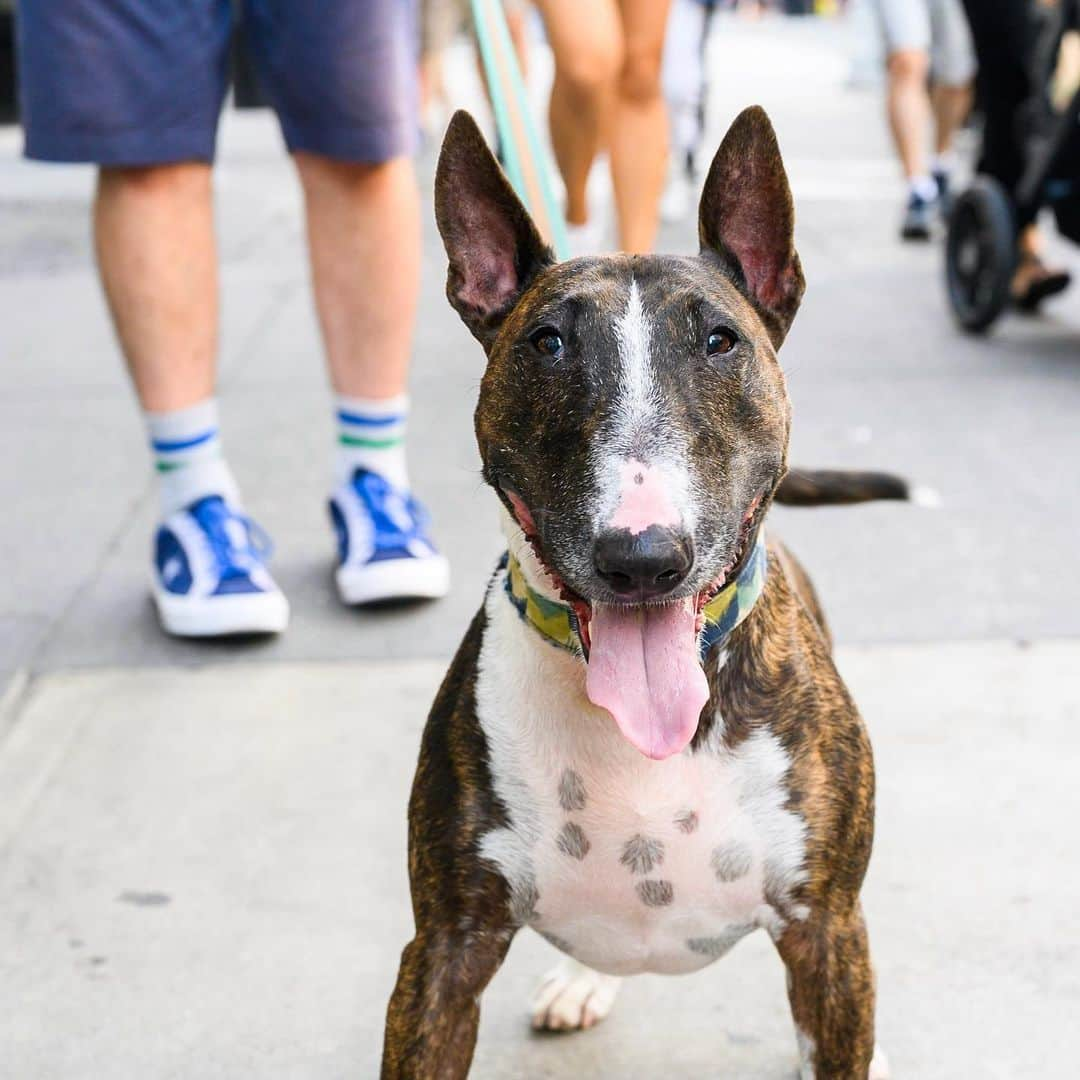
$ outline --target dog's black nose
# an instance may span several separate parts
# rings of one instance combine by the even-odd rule
[[[691,538],[664,526],[654,525],[637,534],[624,529],[602,533],[594,545],[594,563],[597,573],[620,596],[645,600],[657,598],[670,592],[684,580],[693,563],[693,548]]]

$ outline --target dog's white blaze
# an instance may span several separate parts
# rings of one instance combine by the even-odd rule
[[[594,467],[601,492],[596,522],[598,528],[608,528],[628,495],[641,494],[627,490],[627,463],[633,461],[635,474],[641,475],[645,484],[657,494],[654,499],[664,520],[655,523],[672,524],[670,518],[677,518],[689,529],[695,520],[691,496],[691,478],[685,465],[686,449],[662,419],[663,399],[656,384],[652,351],[652,329],[636,280],[632,279],[624,312],[613,321],[619,361],[619,379],[614,412],[614,429],[605,438],[594,459]]]
[[[619,350],[621,377],[620,408],[626,426],[633,426],[650,417],[655,410],[656,404],[651,355],[651,329],[645,314],[636,280],[632,279],[627,305],[623,313],[615,322],[615,331]]]
[[[717,737],[698,750],[655,762],[644,757],[620,735],[611,717],[585,698],[585,667],[580,660],[548,643],[526,625],[507,601],[499,577],[486,600],[487,625],[478,664],[477,715],[487,740],[494,791],[508,811],[509,824],[483,836],[479,850],[507,880],[520,910],[532,908],[527,921],[582,963],[613,976],[641,972],[680,973],[706,966],[749,931],[762,926],[775,934],[784,922],[767,897],[784,902],[791,887],[805,879],[805,823],[786,806],[785,778],[791,762],[773,734],[758,730],[729,753]],[[634,872],[624,860],[627,843],[637,837],[661,844],[662,854],[647,870]],[[717,853],[737,846],[747,861],[734,880],[719,880]],[[567,770],[573,770],[585,793],[581,808],[563,809],[559,787]],[[558,842],[568,822],[574,826],[576,846]],[[686,828],[686,814],[694,815],[693,827]]]

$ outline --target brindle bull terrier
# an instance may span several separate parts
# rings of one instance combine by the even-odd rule
[[[764,110],[751,107],[736,119],[712,163],[700,203],[700,255],[689,257],[614,255],[556,263],[467,113],[456,114],[445,137],[436,178],[436,216],[449,258],[448,297],[488,355],[474,422],[486,481],[498,495],[509,549],[438,693],[424,733],[409,811],[409,863],[416,935],[405,949],[388,1013],[382,1077],[454,1078],[467,1076],[477,1033],[480,997],[520,927],[531,926],[567,956],[535,998],[535,1027],[586,1028],[607,1015],[623,974],[689,972],[707,965],[759,927],[770,935],[784,964],[804,1078],[886,1077],[874,1039],[874,980],[859,895],[872,846],[875,771],[866,730],[832,662],[828,629],[807,575],[762,524],[772,501],[812,504],[907,496],[904,482],[875,474],[787,474],[790,405],[777,355],[805,286],[793,240],[793,203],[774,132]]]

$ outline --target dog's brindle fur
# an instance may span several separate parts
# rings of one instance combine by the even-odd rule
[[[458,113],[446,136],[436,182],[437,218],[450,258],[448,296],[489,355],[475,421],[485,476],[511,515],[524,504],[536,520],[531,542],[572,593],[595,602],[610,599],[589,558],[602,492],[593,454],[626,434],[619,425],[612,314],[623,311],[633,286],[645,311],[658,312],[656,377],[663,402],[663,423],[642,433],[633,451],[643,457],[672,446],[691,464],[696,562],[681,594],[697,593],[731,560],[741,561],[739,522],[751,504],[755,532],[785,473],[790,408],[776,355],[802,295],[803,281],[794,247],[791,198],[772,127],[759,108],[739,116],[714,159],[701,201],[699,258],[615,256],[556,264],[502,175],[470,117]],[[722,747],[732,753],[762,730],[775,739],[791,763],[783,779],[787,809],[805,823],[802,872],[788,894],[765,897],[779,916],[770,930],[787,970],[791,1010],[809,1049],[812,1076],[866,1078],[873,1053],[874,985],[859,895],[872,844],[874,775],[867,733],[831,661],[827,629],[809,580],[790,554],[770,540],[767,584],[758,604],[706,666],[711,694],[689,754],[698,754],[720,716]],[[416,935],[406,948],[388,1011],[382,1077],[464,1078],[473,1056],[481,996],[526,915],[496,863],[480,855],[485,836],[512,825],[510,809],[495,793],[491,749],[478,716],[479,658],[490,618],[483,609],[472,622],[438,694],[425,731],[409,810],[409,862]],[[733,330],[738,344],[727,356],[706,359],[701,341],[717,323]],[[557,327],[567,351],[555,364],[529,341],[541,325]]]

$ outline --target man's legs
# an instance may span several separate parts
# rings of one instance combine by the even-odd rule
[[[115,0],[103,6],[81,0],[53,0],[48,4],[23,5],[18,22],[20,91],[28,157],[44,161],[97,163],[101,168],[94,208],[94,234],[102,281],[126,361],[141,403],[159,481],[162,522],[154,541],[154,594],[165,629],[188,636],[281,630],[288,619],[288,605],[266,571],[258,532],[240,511],[235,484],[222,457],[213,389],[217,331],[217,280],[209,162],[213,159],[217,120],[226,87],[227,59],[232,16],[229,0],[194,0],[179,6],[146,5],[144,0]]]

